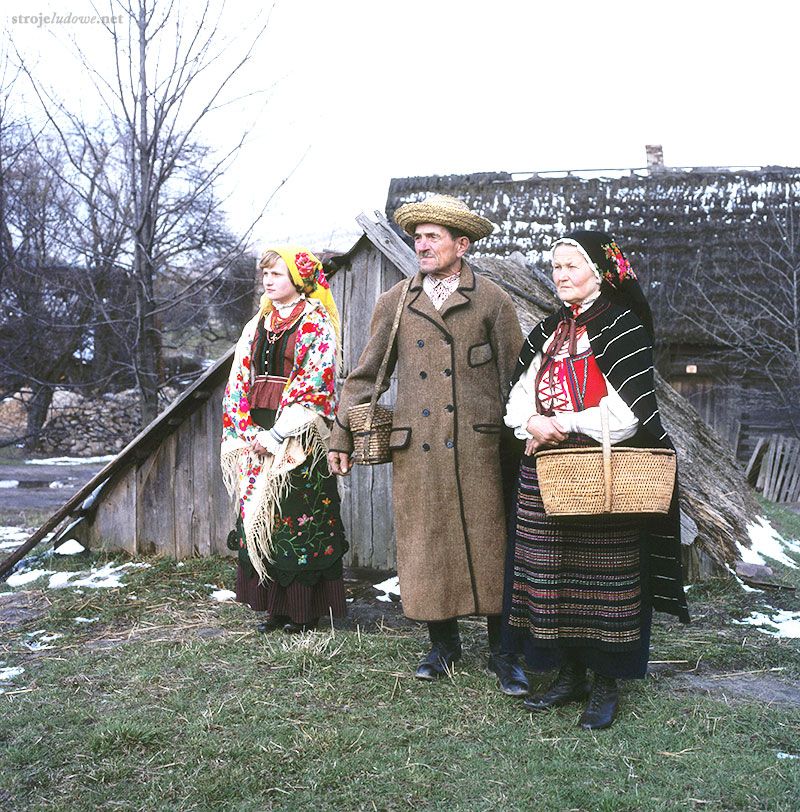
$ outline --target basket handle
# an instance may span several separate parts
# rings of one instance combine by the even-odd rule
[[[602,439],[603,467],[605,498],[604,512],[610,513],[612,509],[612,489],[613,483],[612,478],[611,455],[611,450],[608,409],[607,401],[604,397],[600,402],[600,408]]]
[[[413,277],[409,277],[405,282],[395,315],[385,351],[378,374],[376,377],[365,427],[366,433],[371,431],[377,402],[380,395],[380,388],[383,383],[389,359],[394,343],[404,305]]]

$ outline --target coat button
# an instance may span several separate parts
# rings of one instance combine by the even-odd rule
[[[451,404],[449,404],[445,406],[445,410],[450,413],[454,412],[454,406]]]
[[[430,451],[430,445],[427,443],[423,443],[422,446],[423,451],[427,452]]]
[[[426,417],[430,416],[430,410],[426,408],[422,410],[422,415]]]
[[[454,446],[454,444],[452,440],[447,440],[445,443],[445,444],[448,449],[452,449]]]
[[[419,374],[419,377],[424,380],[425,379],[427,378],[427,372],[423,371],[422,370]]]
[[[450,368],[446,368],[444,371],[444,375],[449,377],[450,376],[452,375],[452,371]]]
[[[417,346],[421,348],[424,347],[425,342],[423,342],[425,341],[421,339],[417,341]]]

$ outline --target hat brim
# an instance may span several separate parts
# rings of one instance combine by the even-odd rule
[[[468,210],[428,203],[424,201],[416,203],[409,203],[398,208],[394,215],[395,222],[407,233],[413,237],[415,227],[422,223],[431,223],[448,227],[463,233],[473,242],[481,239],[493,233],[495,224],[482,216]]]

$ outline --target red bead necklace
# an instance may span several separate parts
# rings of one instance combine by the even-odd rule
[[[271,343],[275,343],[288,329],[290,329],[302,314],[304,309],[305,303],[303,299],[299,299],[287,317],[281,317],[277,309],[274,305],[270,315],[268,339]]]

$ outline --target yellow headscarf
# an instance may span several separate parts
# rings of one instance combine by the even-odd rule
[[[341,358],[342,347],[341,322],[338,310],[320,261],[311,251],[299,246],[280,246],[267,249],[276,253],[285,261],[293,282],[300,287],[307,298],[321,301],[330,319],[336,335],[338,353]],[[263,293],[260,301],[259,318],[273,310],[273,302]]]

